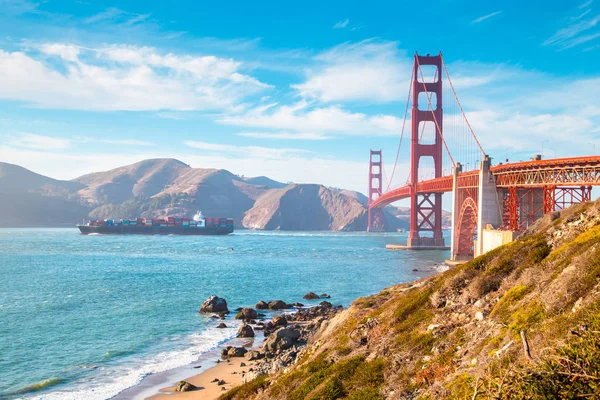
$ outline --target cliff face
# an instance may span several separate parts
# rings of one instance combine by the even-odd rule
[[[285,188],[269,191],[258,198],[253,208],[248,211],[243,220],[243,226],[253,229],[282,230],[357,230],[366,227],[366,208],[356,200],[338,192],[319,185],[303,184],[301,185],[291,185]]]
[[[510,399],[597,398],[600,376],[600,200],[547,215],[519,240],[488,253],[468,263],[426,279],[408,284],[393,286],[376,295],[356,300],[351,307],[322,325],[309,347],[308,352],[297,364],[270,377],[251,382],[241,392],[246,398],[259,399]],[[222,398],[237,398],[235,393]]]

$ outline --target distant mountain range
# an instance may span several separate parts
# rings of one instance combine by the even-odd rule
[[[234,218],[237,227],[272,230],[316,230],[359,231],[367,229],[367,197],[358,192],[328,188],[321,185],[311,184],[284,184],[263,176],[251,178],[240,177],[226,170],[195,168],[175,159],[150,159],[104,172],[88,174],[70,181],[57,180],[38,174],[16,165],[0,162],[0,226],[70,226],[85,219],[156,217],[185,214],[191,215],[200,209],[207,216]],[[387,206],[384,211],[387,229],[391,231],[408,228],[406,209]]]

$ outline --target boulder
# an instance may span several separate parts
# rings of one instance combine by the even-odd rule
[[[221,328],[219,329],[227,328],[227,325],[225,323],[221,323],[215,328]]]
[[[320,295],[320,298],[327,298],[327,299],[331,298],[331,296],[325,293],[324,293]]]
[[[197,389],[197,387],[190,383],[185,381],[180,381],[176,386],[175,391],[180,392],[185,392],[192,391]]]
[[[287,320],[285,316],[283,315],[278,315],[273,318],[271,322],[273,325],[274,326],[279,327],[283,327],[287,326]]]
[[[319,305],[327,309],[332,308],[333,306],[330,302],[326,301],[322,301]]]
[[[297,329],[287,328],[281,328],[275,332],[264,342],[263,348],[266,352],[286,350],[292,347],[294,343],[298,342],[300,338],[301,334]]]
[[[304,304],[302,303],[296,302],[292,304],[293,306],[298,307],[304,307]]]
[[[227,351],[227,356],[230,357],[244,357],[248,350],[243,347],[229,347]]]
[[[264,354],[259,351],[253,350],[251,350],[246,353],[244,357],[249,361],[259,360],[263,358],[264,358]]]
[[[267,336],[279,328],[287,326],[287,320],[285,316],[281,315],[275,317],[265,325],[264,329],[265,333],[265,336]]]
[[[239,319],[250,320],[258,318],[258,314],[257,314],[256,310],[255,310],[251,308],[241,308],[243,309],[239,310],[236,316],[236,319]]]
[[[309,300],[315,300],[321,298],[315,293],[313,292],[309,292],[303,296],[304,299]]]
[[[293,306],[289,305],[281,300],[276,300],[268,303],[268,308],[272,310],[277,310],[288,309],[292,307]]]
[[[256,309],[261,310],[268,309],[268,303],[265,303],[267,302],[260,300],[255,306]]]
[[[221,313],[225,312],[225,313],[229,312],[226,300],[222,298],[212,295],[201,304],[200,312],[205,313]]]
[[[244,338],[250,338],[255,336],[255,334],[253,328],[249,325],[243,324],[239,329],[237,335],[237,337]]]

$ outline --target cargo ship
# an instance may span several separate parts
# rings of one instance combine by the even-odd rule
[[[92,220],[85,224],[77,225],[82,234],[133,234],[156,235],[226,235],[234,232],[233,219],[229,218],[205,218],[199,210],[198,213],[191,219],[183,217],[169,217],[162,219],[147,218],[127,219],[118,219]]]

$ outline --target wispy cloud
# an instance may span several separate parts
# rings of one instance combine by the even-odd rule
[[[119,145],[128,146],[140,146],[144,147],[155,146],[155,143],[150,142],[146,141],[131,139],[105,139],[89,137],[82,137],[77,140],[83,143],[99,143]]]
[[[197,141],[185,141],[184,143],[186,146],[202,150],[210,151],[225,152],[229,153],[228,156],[238,156],[253,157],[269,159],[283,159],[290,156],[305,153],[310,153],[309,151],[301,149],[289,148],[272,148],[256,146],[240,146],[220,144]]]
[[[295,140],[327,140],[333,138],[323,133],[301,132],[242,132],[237,134],[237,136],[248,137],[260,139]]]
[[[133,25],[140,22],[147,20],[150,16],[150,14],[141,14],[134,16],[126,21],[125,24],[126,25]]]
[[[348,20],[350,19],[346,19],[344,20],[339,21],[332,27],[335,29],[342,29],[347,27],[350,21]]]
[[[480,17],[472,21],[471,24],[477,24],[488,19],[493,17],[502,13],[502,11],[497,11]]]
[[[9,144],[14,146],[37,150],[65,150],[71,146],[70,140],[66,139],[27,133],[21,133],[9,140]]]
[[[15,14],[15,15],[38,11],[37,10],[39,6],[39,2],[35,2],[27,0],[0,0],[0,14]]]
[[[125,13],[123,11],[117,8],[109,8],[105,10],[92,16],[85,19],[83,23],[90,24],[107,20],[111,20]]]
[[[568,18],[569,24],[565,27],[560,29],[552,36],[543,42],[543,46],[553,46],[561,50],[572,48],[600,37],[600,32],[588,32],[596,27],[600,21],[600,15],[588,16],[593,11],[589,8],[593,1],[586,1],[577,8],[577,10],[585,9],[583,12],[577,11],[577,15]]]

